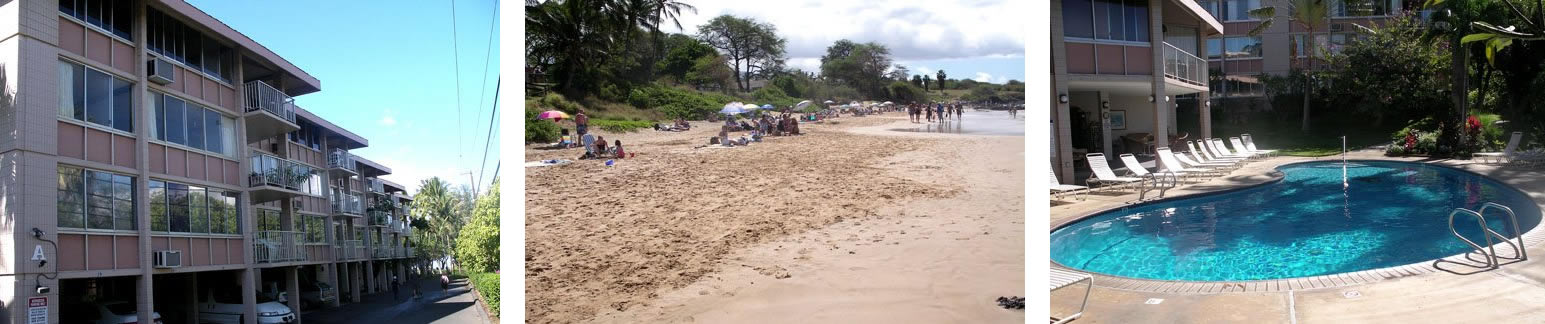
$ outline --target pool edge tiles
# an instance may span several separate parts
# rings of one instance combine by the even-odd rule
[[[1241,292],[1275,292],[1345,287],[1431,273],[1448,271],[1433,266],[1441,260],[1462,260],[1467,251],[1409,263],[1368,268],[1354,268],[1304,276],[1248,280],[1173,280],[1125,276],[1071,267],[1060,263],[1055,257],[1051,259],[1052,267],[1096,275],[1096,285],[1106,288],[1133,291],[1190,294],[1207,294]],[[1527,202],[1524,209],[1512,204],[1513,209],[1521,209],[1519,224],[1523,231],[1513,242],[1521,241],[1525,249],[1536,248],[1545,242],[1545,220],[1530,220],[1529,213],[1539,214],[1537,218],[1545,218],[1545,206],[1512,184],[1465,168],[1442,164],[1390,159],[1362,159],[1346,160],[1350,163],[1368,163],[1376,169],[1400,169],[1402,165],[1421,167],[1439,168],[1438,176],[1461,179],[1474,177],[1486,180],[1481,186],[1495,186],[1506,190],[1486,199],[1490,201],[1506,201],[1514,204]],[[1339,163],[1328,159],[1299,159],[1283,161],[1262,161],[1265,171],[1258,174],[1229,176],[1235,179],[1262,176],[1266,177],[1229,185],[1220,191],[1190,192],[1161,199],[1100,209],[1057,220],[1051,227],[1051,233],[1080,224],[1089,219],[1125,209],[1149,207],[1153,205],[1202,198],[1248,190],[1281,182],[1287,178],[1287,170],[1296,165],[1320,163]],[[1498,250],[1498,254],[1505,257],[1514,255],[1505,243],[1498,241],[1494,245],[1505,245]],[[1443,190],[1447,195],[1460,195],[1451,185]],[[1511,230],[1492,226],[1498,231],[1511,236]],[[1503,266],[1520,261],[1515,260],[1501,260]],[[1516,195],[1524,200],[1509,200],[1509,195]],[[1495,224],[1498,217],[1492,216],[1488,223]],[[1055,240],[1049,249],[1057,249]],[[1444,268],[1455,270],[1451,263]],[[1444,174],[1440,172],[1454,172],[1459,174]]]

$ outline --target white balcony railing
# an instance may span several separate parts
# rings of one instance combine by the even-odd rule
[[[1190,53],[1180,49],[1165,41],[1163,49],[1164,69],[1165,76],[1187,83],[1200,86],[1207,86],[1207,78],[1208,70],[1207,61],[1200,58]]]
[[[384,194],[384,183],[381,179],[377,178],[367,178],[367,190],[372,193],[380,194]]]
[[[362,241],[358,240],[339,240],[335,246],[336,255],[338,256],[338,260],[357,260],[363,257],[360,252],[362,246]]]
[[[245,106],[245,111],[249,112],[262,110],[271,114],[292,123],[296,123],[296,116],[293,98],[262,81],[253,81],[246,83],[245,88],[246,99]]]
[[[346,192],[338,189],[334,189],[333,193],[330,197],[330,202],[333,209],[334,213],[340,214],[363,215],[364,210],[362,201],[358,195]]]
[[[342,169],[357,173],[356,164],[353,155],[342,149],[334,149],[329,155],[329,168],[338,169]]]
[[[292,231],[260,231],[255,233],[254,248],[254,260],[259,263],[301,261],[307,259],[307,251],[302,245],[305,233]]]
[[[300,191],[312,175],[313,170],[305,165],[264,153],[253,151],[250,160],[249,184],[254,187],[265,186],[280,187]]]

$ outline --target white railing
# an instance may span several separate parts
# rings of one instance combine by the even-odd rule
[[[342,149],[334,149],[329,155],[329,168],[340,169],[345,169],[357,173],[356,164],[353,155]]]
[[[348,193],[338,189],[334,189],[333,193],[330,197],[330,202],[334,212],[335,213],[358,215],[364,215],[364,210],[362,201],[358,195]]]
[[[296,123],[295,105],[292,97],[261,81],[246,82],[245,89],[246,100],[245,105],[245,111],[249,112],[261,110],[283,119],[292,123]]]
[[[301,190],[310,178],[312,171],[310,167],[296,162],[280,158],[269,154],[253,151],[250,160],[249,184],[253,187],[264,186],[270,186],[281,187],[292,190]]]
[[[1188,52],[1182,50],[1167,42],[1164,42],[1163,53],[1165,75],[1180,81],[1200,86],[1207,86],[1207,78],[1208,70],[1207,61],[1200,58]]]
[[[302,245],[305,233],[292,231],[260,231],[255,233],[254,248],[254,258],[257,263],[300,261],[307,259],[307,251]]]
[[[380,194],[384,194],[384,182],[377,178],[367,178],[367,190],[370,192]]]
[[[338,256],[338,260],[356,260],[361,258],[360,249],[363,243],[359,240],[340,240],[335,247],[336,255]]]

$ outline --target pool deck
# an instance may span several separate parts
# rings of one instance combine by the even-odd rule
[[[1111,277],[1097,274],[1086,313],[1074,323],[1307,323],[1478,322],[1485,321],[1514,322],[1545,321],[1545,269],[1544,230],[1526,230],[1525,244],[1535,256],[1528,260],[1504,264],[1497,270],[1480,269],[1454,263],[1427,262],[1399,267],[1317,277],[1231,283],[1168,282]],[[1399,161],[1433,163],[1485,175],[1523,191],[1537,203],[1545,207],[1545,168],[1479,164],[1472,160],[1438,160],[1423,158],[1393,158],[1382,156],[1382,151],[1368,150],[1348,154],[1349,159]],[[1163,198],[1174,198],[1253,186],[1277,180],[1274,169],[1282,164],[1321,160],[1340,160],[1340,156],[1318,158],[1278,157],[1255,160],[1230,174],[1168,190]],[[1065,197],[1051,203],[1048,230],[1091,214],[1137,202],[1138,195],[1129,191],[1112,190],[1083,195]],[[1084,291],[1081,284],[1051,292],[1051,311],[1054,316],[1075,313]],[[1497,254],[1509,257],[1511,248],[1501,247]],[[1446,259],[1477,265],[1452,256]],[[1163,299],[1151,305],[1152,299]]]

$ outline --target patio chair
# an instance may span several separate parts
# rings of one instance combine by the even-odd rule
[[[1085,198],[1087,197],[1088,187],[1084,186],[1063,184],[1058,180],[1054,171],[1048,169],[1050,176],[1049,183],[1053,198],[1057,197],[1059,194],[1074,193],[1081,191],[1085,192]]]
[[[1214,155],[1197,142],[1193,141],[1187,143],[1191,153],[1197,157],[1197,161],[1202,162],[1217,162],[1238,163],[1241,167],[1246,159],[1234,158],[1219,158]]]
[[[1216,175],[1220,174],[1217,170],[1199,167],[1193,168],[1187,168],[1183,165],[1180,162],[1168,147],[1156,148],[1156,154],[1164,169],[1169,171],[1190,174],[1204,174],[1204,173]]]
[[[1212,145],[1211,147],[1222,157],[1238,158],[1247,159],[1253,158],[1253,155],[1242,152],[1236,152],[1227,148],[1222,138],[1213,138],[1208,140]]]
[[[1266,156],[1266,153],[1251,150],[1243,144],[1243,141],[1238,137],[1230,137],[1229,141],[1234,149],[1234,151],[1261,157]]]
[[[1241,134],[1240,136],[1244,143],[1246,148],[1250,149],[1251,151],[1262,152],[1269,156],[1275,156],[1279,150],[1268,150],[1258,149],[1254,143],[1251,134]]]
[[[1062,288],[1073,285],[1079,282],[1087,282],[1086,290],[1078,311],[1075,313],[1062,318],[1053,318],[1055,324],[1062,324],[1067,323],[1082,316],[1086,309],[1089,297],[1092,292],[1093,280],[1093,275],[1056,268],[1051,268],[1049,275],[1049,283],[1050,291],[1055,291]]]
[[[1173,154],[1177,159],[1185,165],[1195,166],[1201,168],[1214,168],[1220,170],[1227,170],[1231,171],[1237,168],[1236,164],[1232,163],[1216,162],[1199,162],[1188,157],[1184,154]]]
[[[1473,153],[1472,158],[1486,158],[1490,160],[1494,163],[1499,160],[1505,159],[1509,162],[1513,161],[1515,151],[1517,150],[1519,143],[1523,134],[1515,131],[1512,134],[1503,152],[1489,152]]]
[[[1092,171],[1091,177],[1085,182],[1094,187],[1107,187],[1123,185],[1140,184],[1145,180],[1143,178],[1133,177],[1119,177],[1111,169],[1103,153],[1090,153],[1086,155],[1086,160]]]

